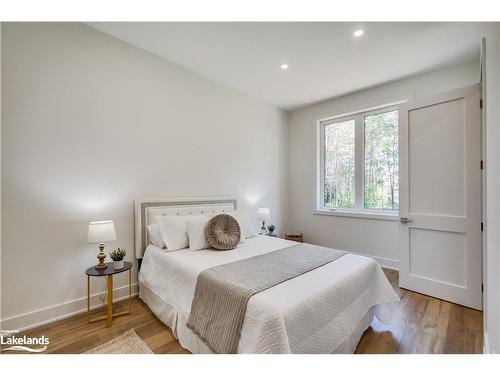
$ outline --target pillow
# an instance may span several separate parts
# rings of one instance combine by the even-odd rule
[[[215,216],[209,220],[206,226],[205,231],[207,242],[214,248],[218,250],[230,250],[235,248],[240,241],[241,233],[240,227],[237,220],[233,216],[226,214],[221,214]]]
[[[192,251],[196,251],[209,248],[210,246],[206,240],[205,231],[205,227],[210,219],[211,218],[205,215],[201,215],[194,218],[191,218],[186,221],[186,227],[188,235],[189,243],[189,249]]]
[[[237,220],[241,230],[241,242],[243,242],[243,239],[253,237],[257,235],[257,233],[255,227],[251,222],[248,217],[244,212],[238,210],[228,213],[232,216]]]
[[[157,216],[156,219],[159,225],[162,239],[164,244],[166,245],[167,251],[174,251],[182,249],[187,248],[189,244],[188,240],[188,236],[186,228],[186,222],[191,216],[181,216],[175,215],[169,216],[165,216]]]
[[[158,224],[150,224],[152,225],[148,225],[148,236],[149,242],[156,246],[160,248],[165,248],[161,234],[160,227]]]

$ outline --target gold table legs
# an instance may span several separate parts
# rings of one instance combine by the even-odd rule
[[[107,302],[107,312],[106,327],[109,327],[108,328],[112,326],[112,321],[113,315],[112,317],[113,311],[113,277],[114,276],[111,275],[107,276],[107,292],[108,290],[107,297],[108,295]]]
[[[90,277],[91,276],[87,275],[87,309],[88,323],[91,323],[99,321],[106,320],[106,327],[108,328],[112,326],[112,322],[113,318],[120,316],[127,315],[131,313],[131,297],[132,293],[131,274],[131,268],[128,272],[129,274],[129,289],[128,306],[128,310],[126,311],[115,313],[113,311],[113,275],[106,276],[107,282],[107,294],[106,315],[105,315],[91,319],[90,314]]]

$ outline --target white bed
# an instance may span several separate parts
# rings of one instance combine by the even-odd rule
[[[249,300],[237,353],[352,353],[372,319],[375,305],[396,301],[398,298],[378,264],[370,258],[347,254],[333,262],[266,290],[254,296]],[[198,274],[208,268],[295,245],[296,243],[273,237],[257,236],[247,239],[232,251],[203,250],[194,252],[187,249],[171,252],[167,252],[150,244],[142,255],[142,250],[137,253],[143,257],[139,278],[139,296],[151,309],[160,320],[170,327],[182,346],[194,353],[210,353],[209,349],[186,327]],[[211,200],[182,202],[181,206],[163,205],[166,201],[137,201],[136,208],[136,225],[140,225],[138,243],[141,247],[146,244],[144,226],[156,214],[192,214],[207,210],[207,202],[211,202],[210,210],[219,212],[232,210],[227,202]],[[231,206],[236,209],[236,200]],[[382,321],[387,317],[379,316]]]

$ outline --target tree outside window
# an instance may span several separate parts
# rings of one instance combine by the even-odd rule
[[[321,143],[320,172],[320,209],[356,211],[376,211],[395,212],[399,210],[398,110],[394,107],[356,114],[336,120],[327,120],[320,122],[321,133],[320,138]]]

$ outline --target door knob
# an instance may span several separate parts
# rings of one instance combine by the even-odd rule
[[[412,222],[412,220],[408,218],[404,217],[400,217],[400,221],[401,223],[406,224]]]

